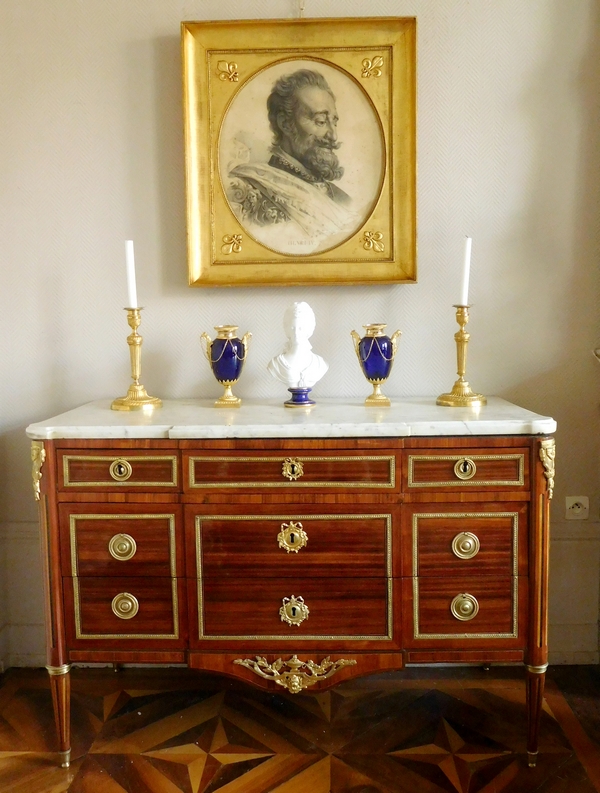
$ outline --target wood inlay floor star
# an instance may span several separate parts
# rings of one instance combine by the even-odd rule
[[[592,793],[599,790],[600,746],[577,736],[578,722],[557,687],[549,681],[547,703],[542,718],[540,754],[536,769],[527,768],[524,687],[521,670],[505,669],[486,674],[478,670],[412,670],[349,682],[327,692],[296,695],[263,690],[182,669],[124,670],[90,669],[73,671],[73,765],[67,770],[58,768],[50,694],[45,671],[12,670],[4,676],[0,690],[0,789],[4,793],[287,793],[566,793]]]

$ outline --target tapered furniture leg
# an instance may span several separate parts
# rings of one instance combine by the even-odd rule
[[[528,723],[528,732],[527,747],[528,763],[529,767],[536,767],[539,745],[539,732],[545,682],[545,676],[548,664],[540,666],[526,666],[527,672],[526,690]]]
[[[70,664],[65,664],[57,667],[50,666],[46,667],[50,676],[50,680],[55,721],[59,745],[60,766],[67,769],[70,765],[71,752],[70,717]]]

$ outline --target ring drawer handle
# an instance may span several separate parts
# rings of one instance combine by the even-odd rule
[[[113,558],[123,561],[131,559],[135,554],[137,550],[136,540],[128,534],[116,534],[109,540],[108,549]]]
[[[118,458],[111,463],[109,470],[111,477],[115,480],[120,482],[128,480],[132,474],[132,466],[128,461],[122,458]]]
[[[279,547],[285,549],[287,553],[292,552],[298,553],[300,549],[306,546],[308,541],[308,535],[304,530],[301,522],[290,521],[289,523],[282,523],[280,532],[277,537]]]
[[[452,600],[450,608],[452,614],[457,620],[464,621],[468,621],[474,618],[477,614],[479,610],[479,603],[475,597],[467,593],[463,593],[458,595]]]
[[[303,463],[298,458],[287,458],[283,461],[282,468],[282,475],[291,481],[294,481],[300,478],[304,473]]]
[[[131,619],[138,613],[139,607],[138,600],[132,594],[124,592],[117,595],[113,598],[111,606],[113,612],[118,618],[125,619]]]
[[[461,532],[455,536],[452,542],[452,551],[457,558],[464,559],[470,559],[476,556],[480,549],[480,542],[478,537],[474,534],[470,532]]]
[[[309,610],[301,596],[296,597],[293,595],[290,597],[284,597],[282,606],[279,611],[281,621],[285,622],[290,625],[299,626],[309,615]]]
[[[454,472],[457,477],[462,480],[469,480],[475,476],[477,468],[475,462],[470,458],[465,457],[458,460],[454,467]]]

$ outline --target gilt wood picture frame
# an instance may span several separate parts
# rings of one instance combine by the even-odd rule
[[[189,283],[194,286],[391,283],[416,282],[416,23],[414,18],[355,18],[189,22],[182,23],[182,41]]]

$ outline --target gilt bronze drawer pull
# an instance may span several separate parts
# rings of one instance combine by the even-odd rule
[[[457,558],[464,559],[470,559],[476,556],[480,549],[480,542],[478,537],[474,534],[470,532],[461,532],[455,536],[452,542],[452,551]]]
[[[477,468],[475,462],[469,458],[461,458],[456,463],[454,467],[454,472],[457,477],[462,480],[467,480],[471,479],[475,476]]]
[[[118,560],[123,561],[131,559],[135,554],[137,550],[137,546],[134,538],[127,534],[116,534],[109,540],[108,549],[112,557]]]
[[[283,461],[282,468],[282,475],[291,481],[294,481],[300,478],[304,473],[303,464],[298,458],[287,458]]]
[[[301,522],[290,521],[289,523],[282,523],[280,531],[277,537],[279,547],[285,549],[287,553],[292,552],[298,553],[299,550],[307,545],[308,539],[307,533],[303,530],[303,526]]]
[[[121,619],[131,619],[138,613],[139,605],[137,598],[129,593],[124,592],[117,595],[113,598],[111,606],[114,614]]]
[[[463,593],[458,595],[452,600],[450,608],[452,615],[457,619],[461,621],[468,621],[474,618],[477,614],[479,610],[479,603],[475,597],[467,593]]]
[[[279,611],[281,621],[285,622],[291,626],[293,625],[298,626],[309,616],[309,610],[301,596],[297,598],[293,595],[290,597],[284,597],[282,606]]]
[[[113,479],[120,482],[128,480],[132,474],[132,466],[128,461],[120,457],[112,462],[109,468],[109,473]]]

